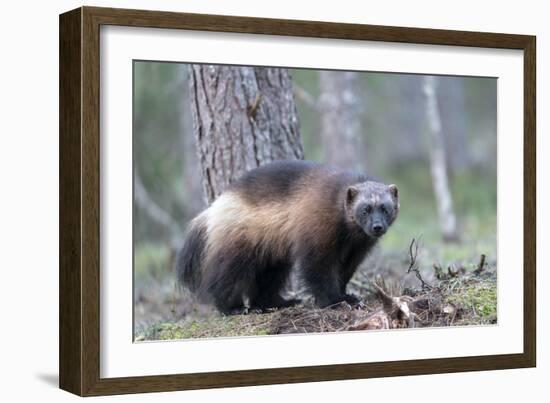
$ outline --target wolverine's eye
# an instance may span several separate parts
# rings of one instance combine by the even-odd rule
[[[380,208],[382,213],[386,215],[390,215],[392,210],[390,206],[386,204],[382,204]]]

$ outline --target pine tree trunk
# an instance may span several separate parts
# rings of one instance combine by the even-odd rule
[[[235,179],[247,171],[275,160],[296,159],[303,159],[303,151],[299,130],[299,121],[293,95],[292,80],[288,70],[277,68],[247,67],[208,65],[190,65],[190,87],[193,124],[205,198],[209,204]]]
[[[325,162],[345,169],[358,170],[365,170],[367,165],[366,148],[363,142],[360,118],[363,106],[358,74],[354,72],[328,71],[319,71],[321,123],[321,132],[325,155]]]
[[[444,138],[442,131],[439,109],[437,99],[437,79],[431,75],[424,78],[424,91],[426,106],[426,113],[430,138],[430,160],[432,179],[438,212],[443,238],[446,241],[454,241],[458,239],[457,224],[453,206],[452,196],[449,188]]]

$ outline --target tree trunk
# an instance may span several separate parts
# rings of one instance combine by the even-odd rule
[[[447,169],[444,138],[442,131],[439,109],[437,99],[437,79],[431,75],[424,78],[424,89],[428,130],[430,137],[430,160],[432,180],[438,212],[443,238],[446,241],[456,241],[458,237],[456,217],[454,211],[452,197],[449,187]]]
[[[325,162],[345,169],[358,170],[365,170],[367,161],[366,156],[366,148],[363,143],[360,117],[362,110],[362,95],[360,91],[359,75],[354,72],[330,71],[319,71],[320,91],[321,135],[324,146]]]
[[[205,206],[202,194],[202,187],[198,163],[195,140],[193,134],[193,119],[191,115],[191,99],[189,85],[189,69],[185,66],[181,66],[181,81],[179,84],[181,93],[180,104],[180,143],[182,159],[182,180],[183,184],[182,203],[184,212],[186,219],[190,219],[199,213]]]
[[[468,148],[466,128],[465,97],[464,91],[465,79],[461,77],[446,77],[439,80],[439,102],[440,106],[443,131],[445,135],[446,151],[448,156],[451,173],[459,173],[468,168],[470,162],[470,158],[468,154]]]
[[[299,121],[293,95],[291,76],[288,70],[279,68],[245,67],[208,65],[190,65],[190,76],[191,109],[205,199],[210,204],[232,181],[247,171],[275,160],[296,159],[303,159],[303,151],[299,131]]]

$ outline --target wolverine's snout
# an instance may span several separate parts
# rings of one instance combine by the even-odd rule
[[[386,230],[385,226],[380,223],[374,223],[371,228],[371,232],[374,233],[372,234],[378,237],[383,235],[386,231]]]

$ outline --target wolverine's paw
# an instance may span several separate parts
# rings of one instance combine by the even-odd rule
[[[283,299],[277,306],[277,308],[283,308],[292,307],[301,303],[302,301],[302,300],[298,298],[293,298],[295,299],[289,299],[287,300]]]
[[[248,312],[248,308],[246,307],[236,307],[238,308],[233,308],[230,310],[225,312],[226,315],[240,315],[247,314]]]
[[[352,307],[354,308],[361,309],[365,307],[363,300],[359,297],[355,295],[351,294],[345,294],[343,300]]]
[[[233,309],[228,312],[228,315],[241,315],[256,314],[260,314],[264,312],[263,309],[255,307],[239,307]]]
[[[259,307],[251,307],[247,310],[246,314],[261,314],[265,313],[265,310],[263,308]]]
[[[273,299],[266,303],[260,303],[259,305],[264,312],[269,311],[291,307],[301,303],[303,301],[297,298],[295,299],[285,299],[281,297],[277,297],[276,299]]]

